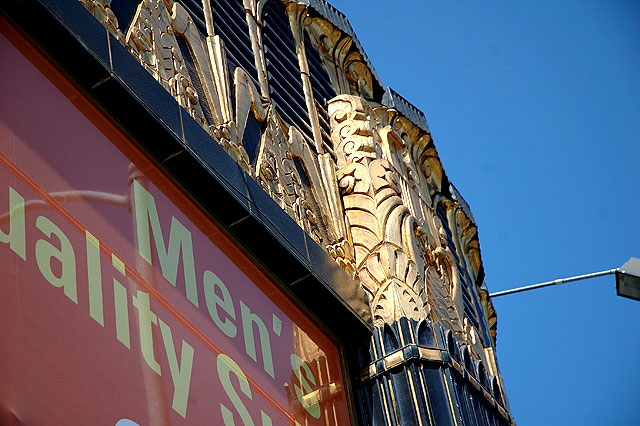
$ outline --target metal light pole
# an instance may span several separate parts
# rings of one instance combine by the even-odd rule
[[[640,259],[632,257],[624,264],[621,267],[603,271],[554,280],[532,285],[525,286],[507,290],[490,293],[490,297],[497,297],[536,289],[554,285],[558,285],[570,282],[588,279],[612,274],[616,274],[616,287],[618,295],[640,301]]]

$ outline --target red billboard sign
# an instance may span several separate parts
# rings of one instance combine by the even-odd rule
[[[181,425],[345,425],[349,420],[338,347],[243,254],[210,219],[68,83],[4,24],[8,39],[0,35],[0,61],[4,75],[0,82],[0,381],[0,419],[14,416],[26,425]]]

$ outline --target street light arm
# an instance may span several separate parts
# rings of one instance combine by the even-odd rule
[[[131,204],[128,194],[123,195],[107,193],[107,192],[88,190],[72,190],[68,191],[52,192],[48,194],[55,200],[61,202],[81,201],[96,202],[130,208]],[[24,202],[24,211],[26,212],[46,208],[50,205],[46,201],[38,199],[35,199]],[[0,225],[8,222],[12,213],[10,211],[0,215]]]
[[[532,290],[545,287],[554,285],[558,285],[570,282],[588,279],[608,275],[614,274],[620,271],[620,267],[608,270],[587,274],[580,275],[541,283],[516,288],[497,292],[489,294],[490,298],[516,293]]]

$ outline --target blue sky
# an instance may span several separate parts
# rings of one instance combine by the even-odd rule
[[[330,3],[346,14],[385,86],[391,86],[425,113],[446,172],[470,205],[478,223],[487,284],[492,291],[618,267],[632,257],[640,257],[640,3],[633,1],[548,1],[526,2],[500,1],[359,1],[335,0]],[[519,425],[640,425],[640,303],[615,296],[615,279],[610,276],[494,299],[499,316],[497,354],[514,415]]]

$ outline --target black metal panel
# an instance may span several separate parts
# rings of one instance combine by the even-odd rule
[[[416,321],[403,318],[375,330],[370,345],[371,360],[368,365],[363,365],[365,378],[357,389],[359,400],[364,411],[362,415],[370,424],[391,425],[462,425],[466,426],[507,425],[511,420],[499,413],[505,412],[501,402],[492,396],[496,389],[487,376],[481,363],[472,357],[466,347],[461,349],[450,331],[444,332],[439,324],[426,320]],[[367,356],[362,356],[360,362],[366,362]],[[378,406],[383,406],[382,410],[373,410]]]
[[[129,28],[135,14],[139,1],[133,0],[112,0],[110,5],[112,10],[116,16],[120,28]]]
[[[421,367],[422,377],[426,384],[425,389],[429,403],[434,424],[439,425],[453,424],[453,420],[448,398],[448,392],[445,384],[444,375],[444,369],[436,365],[425,365]]]

